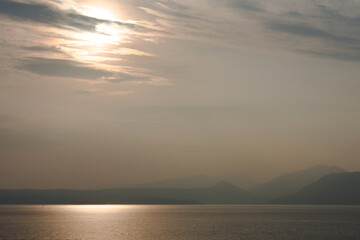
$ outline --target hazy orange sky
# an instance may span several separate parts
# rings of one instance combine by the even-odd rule
[[[334,164],[349,170],[360,170],[360,24],[360,4],[358,0],[341,1],[337,0],[276,0],[272,1],[258,0],[114,0],[94,1],[52,0],[0,0],[0,188],[89,188],[114,187],[175,177],[203,174],[218,176],[237,172],[246,174],[261,182],[283,173],[319,164]]]

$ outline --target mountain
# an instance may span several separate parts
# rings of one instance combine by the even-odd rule
[[[242,189],[247,189],[252,188],[258,184],[249,177],[243,174],[231,174],[221,177],[217,177],[202,175],[196,175],[188,177],[180,178],[167,179],[159,181],[154,182],[135,185],[129,187],[136,188],[207,188],[212,186],[221,181],[225,181],[233,184]]]
[[[224,175],[226,176],[221,177],[222,180],[233,184],[241,188],[246,190],[251,189],[259,185],[258,184],[258,183],[249,177],[247,175],[238,173],[233,173],[235,174]]]
[[[225,181],[221,181],[207,189],[207,193],[202,196],[206,196],[207,197],[202,199],[200,198],[196,198],[200,201],[204,202],[208,204],[240,204],[249,203],[247,204],[259,202],[258,201],[258,199],[252,194],[247,191],[243,190],[235,185],[231,183]]]
[[[268,200],[285,196],[295,193],[302,189],[302,188],[324,176],[330,174],[334,173],[345,172],[345,170],[339,167],[335,166],[322,165],[318,165],[306,169],[285,174],[259,186],[250,191],[260,196],[265,200]]]
[[[0,204],[229,204],[252,203],[258,201],[252,194],[226,182],[220,182],[211,187],[207,188],[185,189],[187,188],[128,188],[116,189],[94,190],[64,190],[60,189],[56,190],[0,190]]]
[[[221,180],[219,178],[203,175],[196,175],[194,176],[187,177],[181,178],[177,178],[167,179],[159,181],[149,183],[139,184],[131,187],[140,188],[207,188],[214,185]]]
[[[94,190],[68,190],[64,189],[46,190],[0,190],[0,204],[197,204],[202,203],[192,199],[188,199],[188,194],[184,193],[181,197],[177,198],[178,195],[170,190],[158,189],[116,189]]]
[[[241,191],[241,189],[235,185],[225,181],[221,181],[219,182],[213,186],[212,185],[209,189],[215,190],[228,191]]]
[[[323,177],[311,184],[307,186],[298,192],[289,196],[277,199],[272,201],[272,203],[283,204],[310,204],[333,205],[360,205],[360,172],[344,172],[342,173],[337,173],[328,175]]]

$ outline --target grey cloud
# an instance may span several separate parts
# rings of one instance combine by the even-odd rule
[[[155,11],[158,13],[152,13],[150,14],[155,14],[157,18],[162,18],[168,21],[171,21],[166,17],[171,16],[173,18],[175,18],[175,22],[180,19],[192,20],[196,21],[197,20],[205,20],[201,18],[196,13],[191,10],[194,10],[190,7],[180,3],[172,1],[168,0],[170,1],[165,1],[160,3],[156,2],[149,2],[146,4],[144,4],[145,9],[150,9]],[[160,13],[160,15],[157,14]]]
[[[288,48],[289,51],[318,52],[324,49],[335,49],[343,55],[350,59],[356,59],[360,54],[359,46],[360,30],[359,26],[360,18],[342,11],[336,3],[313,1],[307,0],[296,5],[285,4],[281,1],[275,1],[270,4],[263,0],[227,0],[223,1],[205,0],[180,2],[171,0],[161,1],[137,1],[134,6],[152,10],[147,13],[154,17],[154,24],[163,30],[152,30],[139,25],[123,22],[113,22],[86,16],[74,11],[64,11],[51,5],[33,2],[27,3],[8,0],[0,0],[0,14],[16,20],[29,21],[49,25],[60,28],[94,31],[97,24],[104,23],[114,23],[140,32],[151,31],[159,33],[163,36],[168,36],[216,42],[220,44],[228,44],[232,46],[247,46],[253,44],[260,44],[255,49],[260,49],[262,44],[268,46],[269,42],[279,48]],[[323,43],[312,44],[308,42],[301,42],[301,37],[321,40]],[[214,15],[209,6],[215,7],[217,11],[225,13],[218,16]],[[240,13],[227,15],[229,7]],[[33,51],[49,51],[44,48],[38,47],[33,47]],[[279,41],[279,34],[288,34]],[[341,5],[351,5],[349,2]],[[266,38],[266,44],[261,40]],[[252,41],[256,38],[260,41]],[[308,7],[311,6],[311,12]]]
[[[19,69],[28,71],[39,75],[48,76],[68,78],[84,79],[89,80],[105,80],[109,82],[115,83],[127,81],[151,81],[151,77],[141,76],[134,75],[122,72],[114,72],[102,69],[98,69],[88,64],[83,63],[71,60],[29,57],[21,61],[17,68]]]
[[[62,52],[58,47],[52,46],[24,46],[26,47],[22,47],[22,49],[33,52],[49,52],[62,53]]]
[[[340,16],[338,12],[332,9],[331,9],[324,5],[320,4],[318,4],[317,7],[324,15],[325,16],[329,17]]]
[[[104,77],[109,77],[113,75],[111,72],[104,70],[92,68],[91,66],[78,62],[70,60],[59,59],[37,58],[27,58],[22,60],[20,65],[17,67],[20,69],[26,70],[40,75],[60,77],[71,78],[75,78],[93,80],[98,79]]]
[[[239,9],[241,9],[253,12],[263,12],[266,10],[260,6],[261,5],[253,1],[243,0],[226,0],[227,4],[232,8]]]
[[[151,79],[150,77],[140,76],[132,75],[125,73],[119,73],[115,75],[115,76],[107,78],[106,80],[110,82],[116,83],[120,82],[129,81],[150,81]]]
[[[314,28],[310,26],[303,25],[297,24],[291,24],[283,23],[273,22],[266,25],[272,30],[290,34],[308,37],[318,38],[325,39],[338,42],[349,43],[355,43],[358,41],[355,39],[351,38],[333,34],[319,29]]]
[[[0,15],[3,15],[11,19],[21,21],[30,21],[42,24],[49,25],[53,27],[65,29],[72,29],[90,31],[96,31],[96,25],[103,23],[112,23],[132,29],[138,31],[145,31],[146,28],[134,24],[116,21],[110,21],[91,17],[80,14],[77,12],[68,10],[66,11],[58,9],[53,6],[40,3],[33,3],[35,2],[27,3],[19,2],[8,0],[0,0]]]
[[[356,17],[342,13],[340,9],[338,9],[335,7],[330,7],[329,5],[317,4],[314,3],[313,11],[312,13],[301,11],[303,12],[301,12],[297,10],[290,11],[285,13],[284,16],[295,18],[310,19],[314,21],[324,20],[329,21],[336,20],[337,23],[347,24],[352,23],[359,23],[360,21],[360,17],[358,16]]]
[[[352,0],[346,3],[316,1],[306,1],[292,5],[278,0],[271,3],[261,0],[227,0],[223,1],[203,0],[203,6],[197,3],[186,7],[179,7],[171,1],[163,1],[166,8],[162,9],[157,5],[152,8],[176,19],[167,21],[172,22],[174,26],[194,38],[199,37],[206,41],[212,40],[222,44],[238,45],[249,44],[244,47],[257,43],[266,47],[270,44],[279,48],[288,48],[286,50],[321,57],[315,52],[329,52],[320,56],[344,60],[358,61],[360,54],[360,29],[358,24],[360,20],[355,10],[349,11],[358,5]],[[215,16],[207,9],[210,3],[220,10],[230,7],[234,12],[227,15]],[[266,43],[259,41],[251,41],[255,39],[266,39]],[[213,24],[206,23],[203,19],[209,19]],[[201,17],[201,19],[192,18],[188,16]],[[313,45],[310,41],[316,41]]]
[[[288,17],[295,18],[303,18],[307,16],[296,11],[291,11],[284,14],[284,15]]]
[[[172,0],[168,0],[165,2],[162,3],[166,3],[166,4],[169,8],[174,9],[181,11],[186,11],[190,10],[190,6],[185,6],[187,5],[182,4],[177,1],[176,2]]]
[[[306,51],[300,50],[299,52],[303,53],[317,57],[324,58],[329,58],[342,60],[349,61],[354,61],[359,62],[360,60],[360,54],[356,54],[356,52],[352,54],[350,53],[339,52],[331,51],[321,51],[323,52],[317,51]]]

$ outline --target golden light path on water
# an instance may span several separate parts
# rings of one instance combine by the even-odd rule
[[[0,239],[15,240],[19,239],[56,240],[116,240],[120,239],[129,240],[210,240],[225,239],[229,240],[246,239],[262,240],[275,239],[290,239],[299,240],[310,239],[314,240],[333,239],[358,239],[359,233],[360,208],[356,206],[279,205],[43,205],[0,205]]]
[[[95,204],[93,205],[52,205],[46,206],[45,204],[44,208],[50,208],[59,210],[64,211],[78,212],[87,213],[114,213],[123,212],[128,210],[132,210],[144,208],[146,206],[138,205],[122,205],[102,204]]]

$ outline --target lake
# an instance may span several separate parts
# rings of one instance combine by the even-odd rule
[[[300,206],[278,205],[44,205],[0,205],[0,240],[18,240],[22,239],[39,240],[90,240],[94,239],[111,240],[117,239],[128,240],[196,240],[223,239],[230,240],[234,239],[255,240],[283,239],[302,240],[360,239],[360,206]]]

